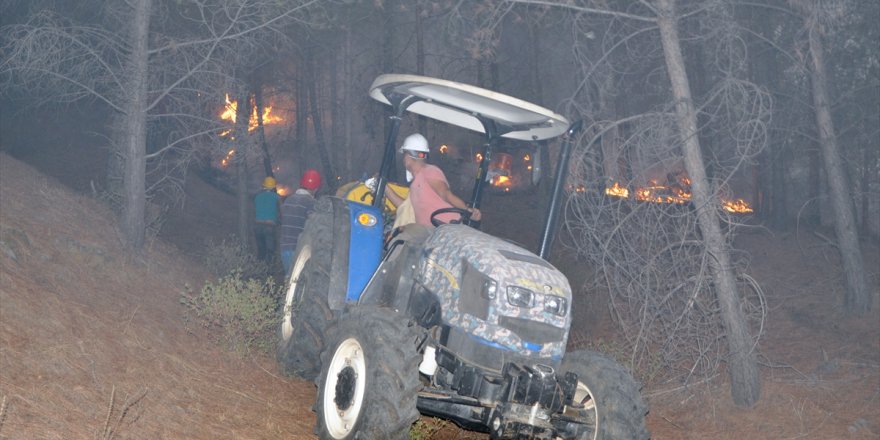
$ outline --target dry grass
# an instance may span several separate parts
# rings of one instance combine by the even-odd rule
[[[187,330],[178,296],[185,283],[198,286],[211,277],[200,264],[182,256],[178,250],[154,240],[139,257],[129,257],[123,252],[109,213],[91,199],[74,194],[11,158],[3,155],[0,159],[0,240],[4,243],[0,258],[0,393],[5,398],[0,438],[20,439],[237,438],[311,438],[313,385],[275,375],[274,361],[265,356],[239,359],[207,341],[207,335]]]

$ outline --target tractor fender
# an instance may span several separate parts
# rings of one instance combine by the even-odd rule
[[[341,310],[344,305],[347,292],[349,269],[349,253],[351,229],[349,206],[346,201],[340,198],[328,197],[332,204],[333,232],[334,237],[332,243],[328,295],[328,306],[334,310]]]

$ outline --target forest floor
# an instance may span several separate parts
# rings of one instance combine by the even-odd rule
[[[0,152],[0,439],[312,439],[314,384],[280,375],[271,355],[260,354],[242,358],[215,344],[205,330],[189,321],[180,299],[185,286],[196,289],[212,277],[203,265],[204,239],[227,236],[235,230],[234,198],[191,177],[184,211],[169,218],[161,237],[149,240],[142,255],[133,258],[125,253],[108,209],[88,195],[72,161],[78,156],[75,148],[64,157],[29,155],[38,169]],[[875,295],[873,312],[861,318],[845,318],[838,310],[843,287],[840,265],[832,247],[815,231],[792,233],[756,232],[739,236],[736,246],[751,255],[751,273],[765,289],[769,312],[760,345],[763,385],[761,400],[751,409],[733,406],[725,374],[687,388],[648,381],[642,391],[651,408],[647,423],[654,439],[880,439],[880,259],[876,243],[864,243],[868,279]],[[483,439],[487,436],[462,430],[448,422],[424,418],[417,427],[422,439]],[[591,311],[589,317],[575,315],[575,331],[603,341],[615,341],[616,332],[603,312]],[[577,265],[571,261],[555,262],[579,285]],[[526,227],[538,230],[542,220],[537,215]],[[487,229],[492,221],[494,205],[486,208]],[[516,238],[529,246],[534,236]],[[519,215],[532,215],[525,206]]]

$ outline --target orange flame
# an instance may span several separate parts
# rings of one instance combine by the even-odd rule
[[[231,101],[228,94],[225,94],[225,103],[224,108],[220,115],[220,120],[227,120],[235,123],[237,115],[237,101]]]
[[[511,178],[505,175],[498,175],[493,178],[492,183],[493,186],[504,187],[509,187],[512,183]]]
[[[605,194],[610,196],[622,198],[629,198],[629,189],[620,186],[619,182],[615,182],[610,188],[605,188]]]
[[[220,119],[229,121],[235,124],[237,117],[237,108],[238,104],[236,100],[230,100],[229,95],[226,93],[224,108],[220,115]],[[272,114],[272,105],[268,105],[263,108],[263,113],[262,117],[264,126],[283,122],[283,118],[279,116]],[[248,123],[248,131],[250,132],[258,127],[258,117],[256,105],[253,107]],[[226,130],[221,133],[221,137],[226,135],[232,130]]]
[[[237,117],[237,100],[230,100],[228,93],[225,96],[225,103],[222,111],[219,116],[221,120],[229,121],[235,124]],[[282,117],[272,114],[272,105],[266,105],[263,110],[263,125],[277,124],[284,121]],[[257,112],[256,105],[253,109],[248,124],[248,132],[252,131],[258,127]],[[222,168],[227,168],[231,160],[235,153],[235,149],[230,149],[219,163]],[[226,137],[232,133],[233,129],[223,129],[219,134],[220,137]],[[229,138],[234,140],[234,135]]]
[[[686,176],[680,176],[675,179],[678,182],[672,182],[671,186],[661,185],[655,180],[651,180],[648,186],[643,187],[639,187],[634,190],[634,200],[652,203],[677,204],[683,204],[688,203],[691,199],[692,194],[688,190],[692,181]],[[730,200],[722,198],[721,202],[723,210],[733,213],[752,213],[754,210],[749,203],[742,199]],[[609,196],[625,199],[629,199],[629,190],[618,182],[614,182],[612,186],[605,189],[605,194]]]
[[[224,158],[220,160],[220,164],[222,168],[227,168],[231,160],[235,153],[235,149],[230,149],[227,153]]]
[[[755,210],[746,202],[742,199],[737,199],[733,201],[725,200],[722,201],[722,205],[723,209],[729,212],[734,213],[751,213]]]
[[[565,188],[567,192],[583,193],[587,192],[586,191],[586,186],[582,184],[567,184]]]

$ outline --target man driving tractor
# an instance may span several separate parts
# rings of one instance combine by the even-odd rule
[[[477,221],[481,220],[481,213],[479,209],[471,208],[459,197],[452,192],[444,173],[439,167],[426,163],[429,155],[428,141],[424,136],[418,133],[413,133],[405,139],[399,151],[404,157],[403,161],[407,176],[407,181],[410,182],[409,198],[415,212],[415,223],[432,227],[431,218],[432,213],[443,208],[457,208],[468,211],[472,220]],[[447,223],[460,219],[454,212],[437,215],[437,220]],[[404,199],[391,190],[385,194],[395,206],[400,206]]]

